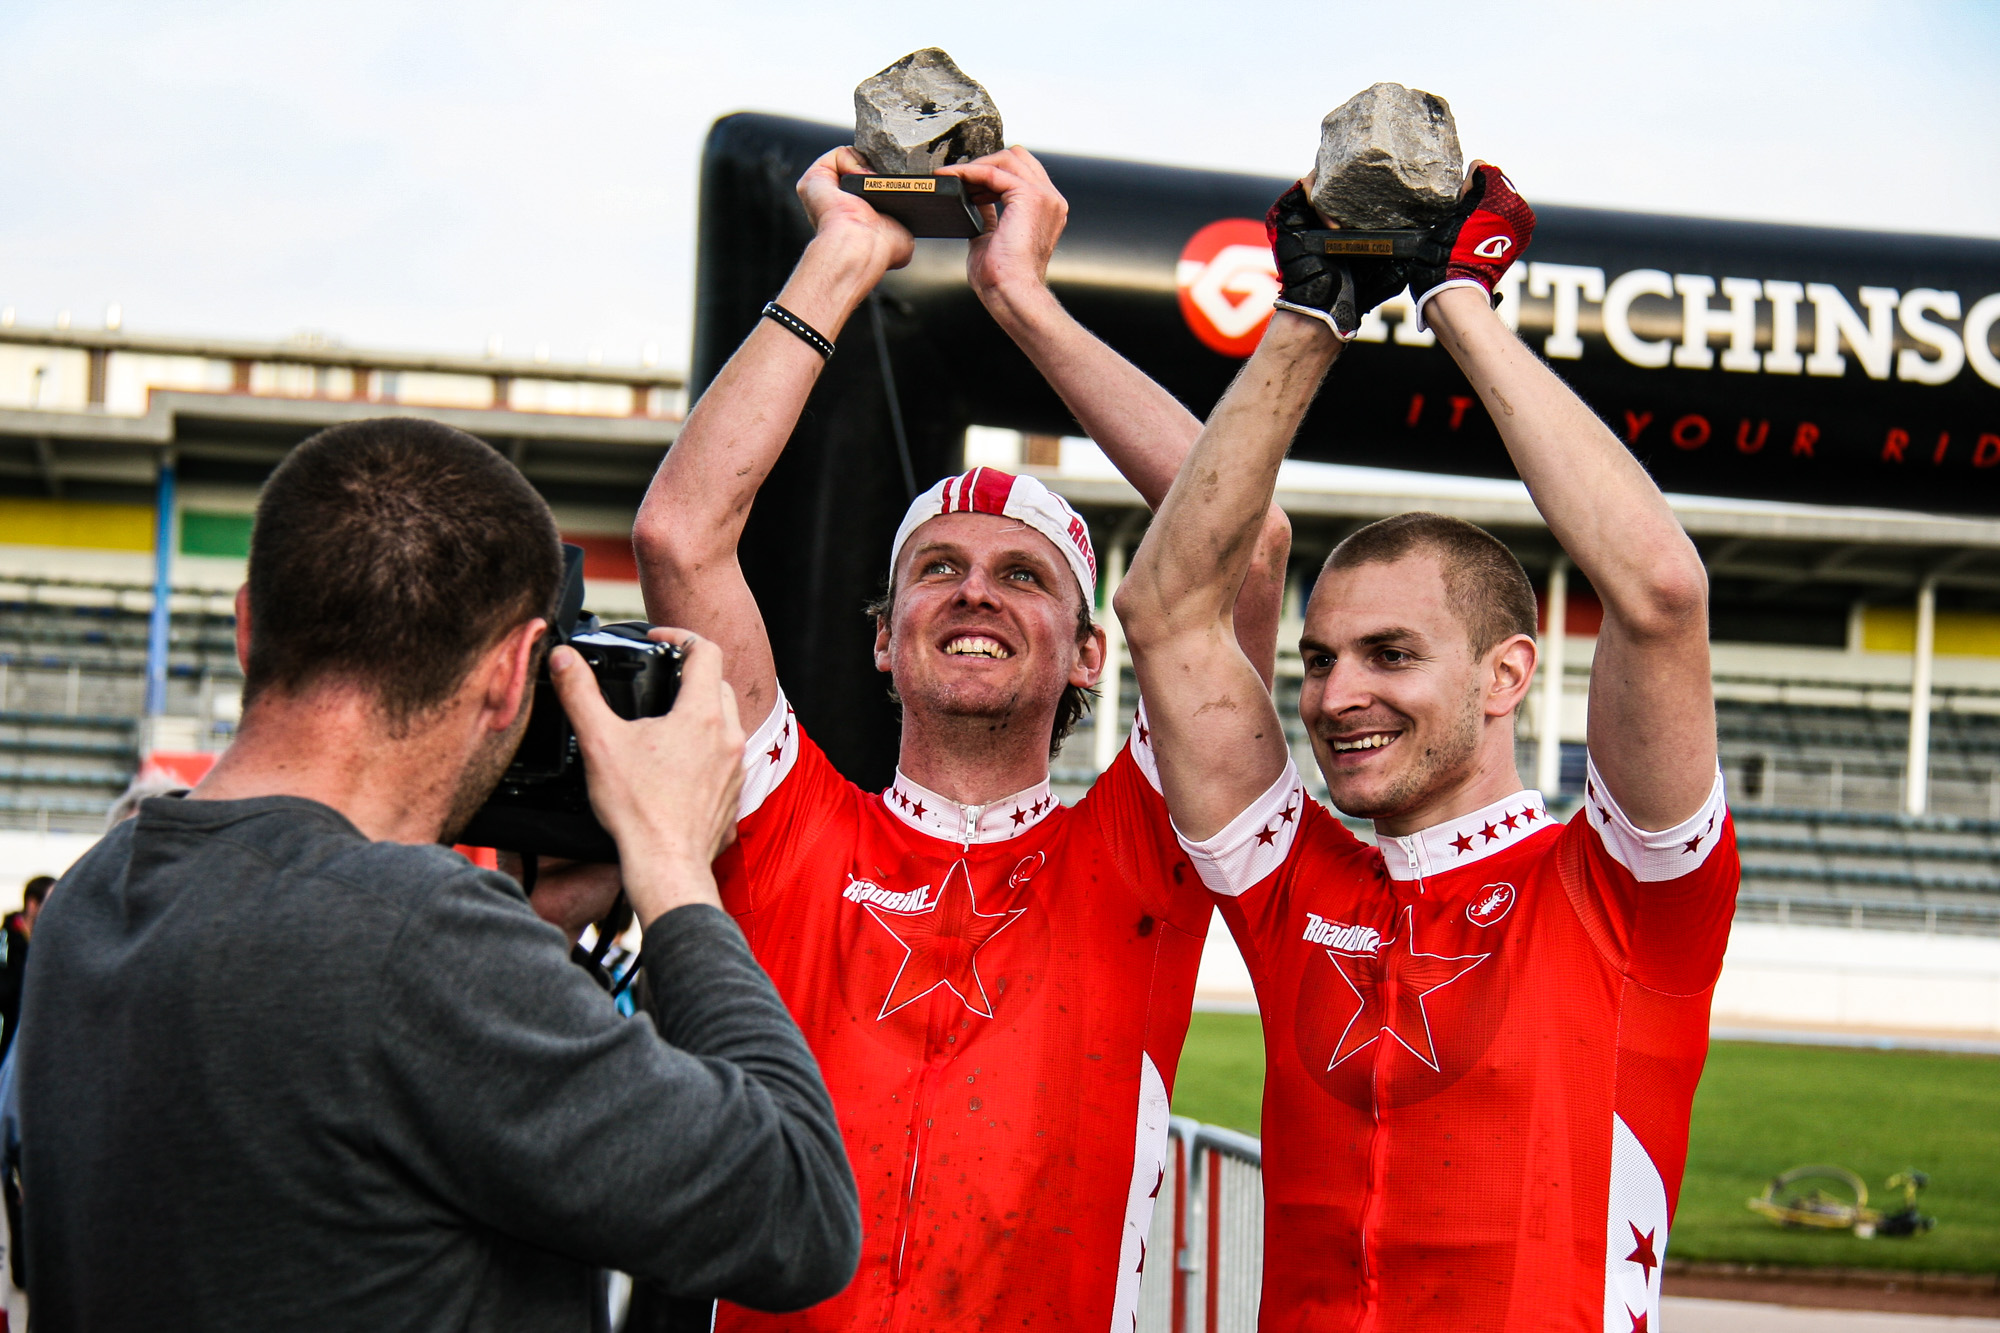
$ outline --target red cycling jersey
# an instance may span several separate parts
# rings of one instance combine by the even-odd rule
[[[813,1047],[836,1104],[860,1191],[865,1240],[859,1274],[844,1294],[800,1314],[773,1316],[722,1306],[718,1329],[981,1329],[1019,1326],[1130,1330],[1136,1306],[1143,1248],[1164,1160],[1169,1100],[1212,901],[1177,844],[1144,740],[1134,740],[1074,809],[1060,805],[1047,783],[984,807],[961,807],[899,776],[885,793],[866,793],[840,776],[799,729],[783,698],[749,745],[739,841],[717,864],[723,897]]]
[[[1268,792],[1212,840],[1185,845],[1234,932],[1256,987],[1269,1055],[1264,1110],[1265,1268],[1261,1330],[1585,1330],[1630,1333],[1657,1327],[1662,1261],[1684,1166],[1690,1105],[1707,1051],[1709,1005],[1732,919],[1739,864],[1719,774],[1703,810],[1678,828],[1655,834],[1634,828],[1591,769],[1582,813],[1566,825],[1551,823],[1539,794],[1529,790],[1449,823],[1367,847],[1310,798],[1292,766]]]

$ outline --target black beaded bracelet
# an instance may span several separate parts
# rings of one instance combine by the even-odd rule
[[[775,301],[770,301],[762,308],[761,316],[771,320],[788,330],[810,346],[824,358],[830,358],[835,350],[834,344],[810,325]]]

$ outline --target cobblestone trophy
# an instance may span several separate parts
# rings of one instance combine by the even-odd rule
[[[1415,256],[1417,241],[1456,205],[1465,168],[1451,110],[1442,97],[1383,81],[1358,94],[1324,117],[1311,201],[1316,210],[1338,226],[1310,236],[1329,255]]]
[[[842,176],[842,189],[865,198],[876,209],[902,223],[917,237],[972,238],[984,232],[984,221],[956,177],[935,175],[937,169],[998,151],[1004,146],[1001,116],[984,87],[964,73],[941,48],[925,48],[912,53],[862,82],[855,90],[856,124],[854,147],[875,174]]]

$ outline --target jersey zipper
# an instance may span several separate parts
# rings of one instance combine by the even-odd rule
[[[909,1163],[899,1205],[899,1215],[891,1271],[892,1311],[887,1327],[899,1331],[907,1321],[906,1304],[911,1263],[908,1247],[918,1212],[921,1172],[929,1154],[934,1123],[933,1105],[952,1058],[951,1026],[957,997],[942,989],[929,997],[922,1069],[913,1096]],[[961,857],[968,858],[983,806],[960,806],[965,822],[961,837]]]
[[[1355,1333],[1373,1333],[1378,1328],[1380,1312],[1380,1271],[1373,1243],[1385,1207],[1388,1148],[1388,1131],[1384,1124],[1382,1088],[1391,1040],[1385,1035],[1378,1035],[1371,1061],[1370,1092],[1371,1130],[1363,1208],[1359,1227],[1365,1302]],[[1420,895],[1425,889],[1414,837],[1396,837],[1395,841],[1407,858],[1407,864]]]
[[[907,1247],[918,1209],[921,1172],[929,1153],[934,1125],[933,1104],[952,1056],[946,1039],[952,1016],[943,1001],[956,997],[933,995],[927,1002],[930,1010],[925,1039],[925,1061],[913,1098],[911,1132],[913,1140],[907,1175],[901,1201],[897,1240],[893,1254],[892,1283],[897,1293],[899,1306],[911,1265]]]

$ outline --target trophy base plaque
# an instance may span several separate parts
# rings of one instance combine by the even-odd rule
[[[1332,229],[1313,229],[1296,233],[1309,247],[1329,256],[1368,256],[1402,258],[1417,257],[1419,245],[1428,232],[1413,229],[1366,230]]]
[[[984,219],[968,198],[963,181],[955,176],[891,176],[850,174],[841,176],[841,190],[862,197],[879,212],[903,224],[915,237],[969,239],[985,233]]]

